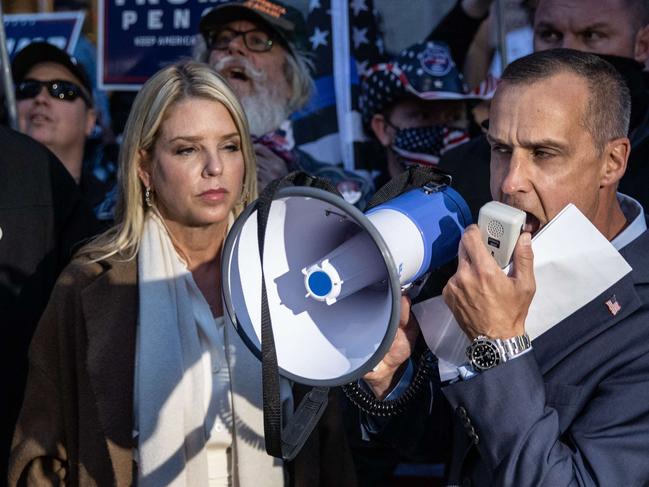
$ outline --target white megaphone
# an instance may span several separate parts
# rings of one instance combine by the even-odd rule
[[[285,377],[299,383],[315,386],[339,386],[360,378],[380,361],[390,347],[398,326],[401,289],[431,270],[455,258],[463,229],[471,223],[471,214],[462,196],[446,185],[431,185],[411,190],[370,210],[365,215],[340,197],[326,191],[309,187],[288,187],[278,191],[270,207],[264,242],[263,269],[279,371]],[[225,309],[246,345],[261,359],[261,271],[257,227],[257,209],[253,203],[242,213],[231,229],[225,243],[223,255],[223,293]]]

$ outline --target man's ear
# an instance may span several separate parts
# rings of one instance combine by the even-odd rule
[[[138,167],[137,169],[139,178],[145,187],[150,188],[152,185],[152,178],[151,174],[152,166],[151,160],[148,154],[145,150],[141,149],[138,152]]]
[[[630,142],[628,138],[624,137],[608,142],[605,149],[606,159],[605,164],[603,165],[600,183],[600,187],[616,185],[623,176],[626,170],[628,158],[630,153]]]
[[[391,146],[393,142],[394,136],[394,131],[389,125],[383,114],[374,114],[370,122],[370,125],[375,135],[383,147],[387,147]]]
[[[649,24],[647,24],[638,31],[636,35],[634,56],[635,60],[643,64],[644,65],[649,59]]]

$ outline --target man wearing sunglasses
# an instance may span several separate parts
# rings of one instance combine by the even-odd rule
[[[43,42],[35,42],[22,49],[16,56],[12,63],[20,131],[28,135],[48,148],[57,156],[80,187],[83,196],[91,207],[95,208],[103,202],[113,185],[111,181],[101,181],[95,177],[90,168],[84,168],[84,153],[87,137],[92,133],[96,120],[96,112],[93,104],[91,83],[86,73],[80,64],[65,52],[50,44]]]
[[[296,149],[289,117],[305,106],[313,91],[313,82],[310,72],[311,63],[306,56],[307,32],[303,16],[297,9],[274,0],[250,0],[225,2],[213,8],[201,19],[199,27],[204,46],[196,54],[196,58],[213,66],[230,84],[243,105],[255,143],[259,187],[260,191],[269,181],[298,169],[330,179],[352,204],[361,204],[369,194],[372,185],[361,177],[334,166],[316,161],[304,152]]]

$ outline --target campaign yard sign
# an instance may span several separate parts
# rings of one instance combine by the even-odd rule
[[[149,77],[163,67],[185,57],[190,57],[195,43],[200,19],[203,13],[218,4],[220,0],[99,0],[99,85],[101,89],[138,90]]]
[[[14,14],[4,15],[4,22],[6,34],[8,53],[11,59],[23,48],[32,42],[44,41],[54,45],[72,54],[75,48],[84,22],[85,14],[80,12],[33,13],[29,14]]]

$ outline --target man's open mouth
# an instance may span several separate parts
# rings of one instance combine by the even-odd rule
[[[241,68],[232,68],[228,70],[228,78],[235,80],[242,81],[249,81],[249,78],[245,72],[245,70]]]
[[[540,220],[534,215],[526,211],[526,219],[525,223],[523,227],[523,231],[529,232],[533,235],[540,229],[541,225]]]

